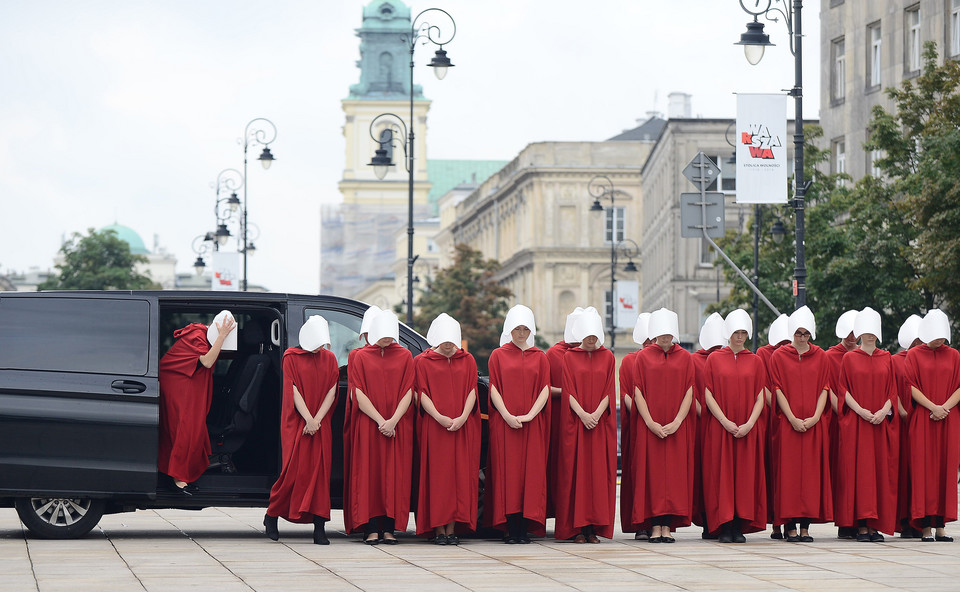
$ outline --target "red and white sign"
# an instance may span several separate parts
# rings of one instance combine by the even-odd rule
[[[787,157],[786,112],[786,96],[781,94],[737,94],[736,149],[736,203],[755,204],[786,203],[789,165]]]
[[[240,254],[236,252],[215,251],[212,255],[212,279],[211,290],[216,291],[235,291],[240,290]]]

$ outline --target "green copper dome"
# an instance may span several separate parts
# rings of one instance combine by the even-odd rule
[[[145,255],[150,253],[139,234],[129,227],[117,224],[102,227],[99,232],[114,231],[120,240],[127,242],[130,247],[131,253],[135,255]]]

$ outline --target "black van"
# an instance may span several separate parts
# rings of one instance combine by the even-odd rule
[[[340,366],[340,392],[333,418],[334,446],[331,498],[335,507],[342,507],[342,430],[348,353],[360,344],[358,332],[366,304],[341,297],[239,292],[120,291],[0,293],[0,507],[15,507],[25,526],[43,538],[77,538],[89,532],[104,514],[151,508],[199,509],[212,506],[267,506],[270,489],[281,470],[279,424],[282,390],[281,357],[287,347],[297,344],[300,327],[309,316],[320,314],[329,322],[332,345]],[[232,311],[239,325],[237,352],[222,352],[214,371],[214,398],[207,421],[213,452],[208,470],[197,483],[199,491],[191,497],[181,496],[157,469],[159,410],[158,361],[173,343],[173,331],[192,322],[208,323],[223,308]],[[416,356],[429,346],[424,338],[401,323],[400,342]],[[487,382],[480,378],[477,395],[486,414]]]

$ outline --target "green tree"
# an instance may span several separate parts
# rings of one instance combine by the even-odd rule
[[[113,289],[120,290],[157,288],[149,276],[137,273],[134,268],[134,264],[148,261],[144,256],[131,254],[129,244],[118,237],[114,230],[98,231],[90,228],[86,236],[76,233],[59,249],[65,260],[56,266],[60,275],[52,277],[37,288],[43,290],[104,290]]]
[[[886,91],[896,107],[892,113],[877,105],[873,110],[871,139],[865,146],[865,150],[879,150],[883,156],[875,163],[884,175],[880,185],[893,196],[900,221],[916,230],[911,244],[900,253],[916,272],[908,282],[922,293],[924,308],[938,306],[947,309],[955,322],[960,312],[960,236],[957,230],[960,224],[960,64],[948,59],[939,66],[936,44],[928,41],[924,48],[922,73],[914,79],[905,80],[899,89],[891,88]]]
[[[508,308],[507,302],[513,293],[507,288],[499,285],[493,277],[500,267],[497,261],[490,259],[484,260],[481,252],[473,249],[464,244],[457,244],[455,248],[454,262],[450,267],[440,270],[432,280],[428,280],[426,289],[422,290],[418,303],[419,310],[414,319],[414,325],[422,334],[426,334],[430,324],[439,314],[445,312],[460,322],[463,339],[467,341],[469,350],[476,358],[480,372],[487,373],[487,361],[492,351],[498,346],[504,317]]]

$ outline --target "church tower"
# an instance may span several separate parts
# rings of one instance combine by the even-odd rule
[[[415,139],[414,204],[415,220],[429,216],[428,197],[431,187],[427,177],[426,126],[430,101],[424,98],[420,86],[414,86],[413,122],[410,121],[410,46],[411,10],[401,0],[374,0],[363,8],[362,25],[356,32],[360,40],[360,82],[350,87],[349,96],[341,101],[346,120],[343,129],[346,151],[345,166],[339,188],[344,200],[338,216],[325,214],[323,225],[323,263],[321,271],[321,292],[353,297],[368,292],[379,282],[394,292],[392,266],[397,258],[395,233],[407,225],[408,181],[402,138],[395,138],[393,152],[394,165],[383,180],[377,179],[369,163],[379,144],[371,138],[370,125],[377,116],[384,113],[395,113],[409,129],[412,125]],[[373,132],[379,137],[381,128]]]

